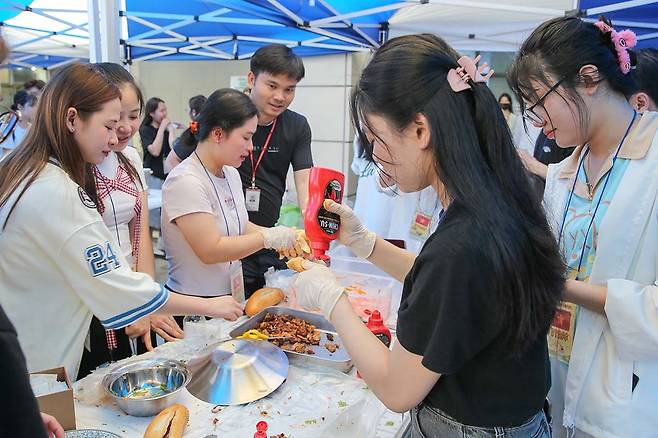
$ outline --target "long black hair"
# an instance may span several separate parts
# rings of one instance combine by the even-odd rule
[[[190,128],[184,131],[179,140],[181,143],[195,147],[199,142],[208,138],[214,128],[221,128],[225,133],[229,134],[234,129],[241,126],[249,119],[257,115],[257,109],[249,97],[240,91],[228,88],[223,88],[213,92],[207,99],[196,119],[198,123],[198,129],[196,133],[192,133]]]
[[[507,79],[521,106],[521,112],[525,110],[526,102],[537,102],[541,97],[532,85],[533,80],[549,88],[561,79],[563,83],[554,91],[566,101],[573,102],[579,114],[573,114],[579,121],[581,137],[586,131],[589,123],[589,115],[582,99],[575,89],[580,85],[588,85],[605,81],[611,90],[628,98],[634,93],[637,87],[633,72],[624,75],[619,66],[619,62],[610,33],[603,33],[593,24],[574,17],[560,17],[546,21],[533,31],[522,45],[515,60],[508,71]],[[580,76],[580,68],[590,64],[598,68],[598,77],[594,78]],[[632,67],[637,63],[634,52],[629,50]],[[599,19],[610,25],[609,21],[602,17]]]
[[[513,101],[511,96],[507,93],[505,92],[501,94],[500,94],[498,98],[499,105],[501,100],[501,99],[505,97],[509,100],[510,104],[508,105],[510,105],[509,109],[510,113],[514,113],[513,105]]]
[[[141,123],[140,127],[149,126],[152,124],[153,120],[151,113],[156,111],[160,103],[164,103],[164,101],[157,97],[151,97],[146,103],[144,113],[144,118]]]
[[[459,67],[457,61],[460,56],[444,41],[435,35],[425,34],[392,38],[379,49],[363,72],[351,98],[352,117],[363,145],[372,153],[372,146],[364,131],[371,131],[367,116],[376,115],[385,119],[395,129],[402,131],[420,114],[424,114],[430,125],[430,139],[436,173],[448,196],[463,207],[473,219],[475,225],[472,233],[478,235],[482,252],[492,264],[496,280],[492,286],[498,306],[503,337],[512,353],[520,353],[540,337],[546,335],[564,287],[564,268],[557,245],[549,227],[539,200],[530,187],[527,174],[514,147],[509,129],[495,97],[485,84],[469,81],[472,90],[454,92],[447,81],[448,70]]]

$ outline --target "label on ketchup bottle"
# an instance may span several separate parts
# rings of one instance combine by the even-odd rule
[[[340,223],[340,216],[337,214],[329,212],[322,205],[318,211],[317,217],[320,228],[329,235],[333,235],[338,231]],[[337,180],[333,179],[326,185],[324,193],[324,199],[330,199],[335,202],[340,203],[342,199],[342,184]]]

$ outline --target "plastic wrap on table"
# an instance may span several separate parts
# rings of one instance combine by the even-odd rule
[[[326,367],[301,367],[291,366],[287,380],[279,389],[266,398],[241,406],[216,407],[195,398],[185,390],[178,401],[190,410],[190,420],[184,434],[184,438],[201,437],[209,435],[240,437],[252,436],[257,422],[263,420],[268,422],[270,435],[283,434],[297,438],[308,437],[374,437],[378,421],[386,409],[375,399],[362,381]],[[130,417],[122,412],[108,400],[102,400],[96,406],[77,404],[76,411],[79,427],[95,427],[114,432],[126,438],[142,436],[152,418]]]

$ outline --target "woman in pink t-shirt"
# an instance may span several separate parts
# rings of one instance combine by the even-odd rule
[[[205,297],[233,294],[240,301],[243,297],[241,259],[264,248],[279,250],[294,250],[299,238],[295,230],[284,227],[264,228],[249,222],[240,177],[236,169],[253,151],[252,137],[257,127],[257,110],[249,97],[235,90],[222,89],[216,91],[209,97],[198,118],[198,122],[182,135],[189,141],[199,141],[196,150],[170,173],[163,187],[162,229],[169,266],[169,277],[166,285],[172,292]]]

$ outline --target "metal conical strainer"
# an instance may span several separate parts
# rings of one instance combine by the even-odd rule
[[[187,364],[192,373],[192,378],[186,389],[193,395],[206,402],[217,405],[234,405],[248,403],[263,398],[277,389],[287,378],[289,365],[287,356],[280,348],[268,342],[242,339],[235,339],[214,344],[209,346]]]

